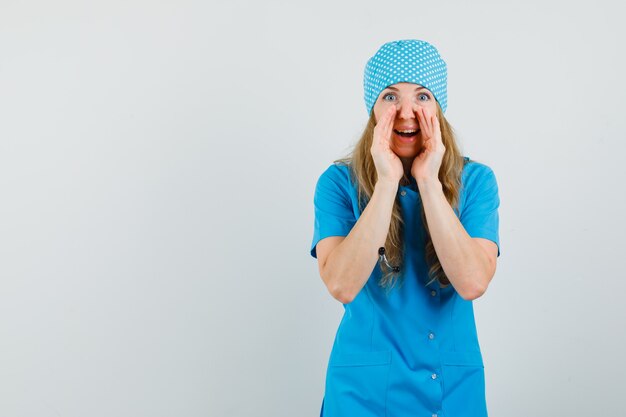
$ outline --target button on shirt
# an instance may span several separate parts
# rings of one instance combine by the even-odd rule
[[[451,284],[442,288],[437,281],[428,285],[428,268],[425,258],[425,232],[421,218],[421,201],[417,185],[413,178],[411,184],[400,186],[398,198],[404,222],[404,259],[399,283],[388,292],[377,284],[382,275],[378,262],[363,288],[351,302],[344,305],[344,314],[337,331],[328,364],[321,413],[325,417],[349,416],[354,417],[394,416],[487,417],[483,363],[475,325],[472,301],[462,299]],[[348,165],[339,162],[333,164],[322,173],[316,185],[314,199],[315,219],[311,255],[316,258],[316,244],[328,236],[347,236],[361,215],[357,190]],[[497,244],[499,257],[498,214],[499,200],[497,183],[493,172],[488,166],[465,158],[458,209],[453,209],[469,236],[490,239]]]

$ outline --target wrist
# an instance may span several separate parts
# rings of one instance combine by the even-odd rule
[[[375,189],[379,189],[383,191],[387,191],[395,193],[398,189],[399,185],[398,181],[382,179],[378,179],[375,185]]]
[[[438,178],[416,178],[416,182],[420,190],[428,191],[429,190],[442,190],[442,185]]]

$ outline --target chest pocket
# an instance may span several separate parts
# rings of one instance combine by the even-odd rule
[[[326,386],[324,402],[324,417],[343,416],[378,417],[385,414],[389,372],[391,361],[391,351],[385,350],[383,351],[359,352],[352,353],[342,352],[334,352],[330,359],[326,380]]]

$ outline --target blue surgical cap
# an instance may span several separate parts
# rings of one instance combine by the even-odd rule
[[[447,106],[447,66],[435,47],[426,41],[418,40],[399,40],[388,42],[381,46],[374,56],[369,59],[365,67],[364,78],[364,95],[366,108],[369,116],[381,91],[393,84],[401,82],[415,83],[425,87],[432,93],[445,114]]]

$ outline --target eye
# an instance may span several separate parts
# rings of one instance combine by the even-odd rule
[[[427,98],[428,99],[430,99],[430,96],[429,95],[425,93],[422,93],[418,95],[420,96],[418,97],[422,97],[423,96]],[[424,101],[426,100],[421,100]]]
[[[382,97],[383,101],[390,101],[385,99],[390,96],[395,97],[395,95],[391,93],[387,93]]]

